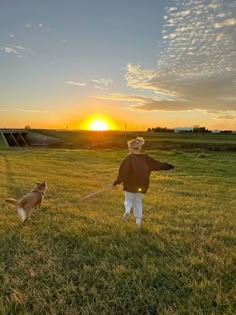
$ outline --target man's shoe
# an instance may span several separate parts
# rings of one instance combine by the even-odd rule
[[[129,212],[125,212],[122,218],[123,218],[123,220],[127,221],[129,217],[130,212],[129,214]]]

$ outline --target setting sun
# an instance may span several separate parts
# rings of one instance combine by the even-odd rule
[[[83,130],[98,131],[104,131],[117,130],[117,126],[116,125],[111,118],[106,116],[107,115],[99,114],[94,114],[87,116],[80,124],[79,128]]]
[[[88,128],[89,130],[100,131],[104,131],[109,129],[109,127],[107,123],[102,119],[95,119],[93,120],[89,123]]]

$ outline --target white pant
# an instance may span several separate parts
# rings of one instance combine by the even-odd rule
[[[125,202],[124,200],[125,212],[130,214],[131,208],[133,208],[134,214],[137,220],[142,218],[142,202],[143,194],[141,193],[132,193],[125,191]]]

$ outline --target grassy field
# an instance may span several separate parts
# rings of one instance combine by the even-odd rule
[[[217,152],[200,150],[190,151],[173,150],[169,151],[145,151],[158,160],[170,162],[177,167],[172,171],[152,173],[150,188],[143,201],[143,221],[141,230],[136,228],[133,215],[127,223],[121,220],[123,212],[123,194],[122,187],[113,188],[84,201],[80,198],[105,186],[114,180],[120,162],[126,154],[126,150],[110,149],[105,150],[26,149],[0,151],[0,249],[0,314],[53,314],[70,315],[77,314],[88,315],[99,314],[132,315],[184,314],[188,315],[211,314],[236,314],[236,229],[236,154],[232,152]],[[29,191],[36,180],[46,180],[49,186],[42,209],[24,226],[20,225],[15,208],[3,201],[7,197],[20,197]]]
[[[61,140],[61,148],[97,148],[103,149],[112,148],[117,148],[126,149],[126,145],[127,141],[137,136],[143,136],[146,142],[145,145],[146,149],[164,150],[177,149],[195,149],[197,148],[216,151],[232,151],[236,152],[236,133],[228,134],[198,133],[184,133],[162,132],[135,132],[107,131],[103,132],[85,131],[66,131],[58,130],[60,131],[48,130],[40,130],[37,132],[44,134],[57,137]]]
[[[2,150],[6,148],[7,148],[6,144],[3,139],[2,135],[0,133],[0,150]]]

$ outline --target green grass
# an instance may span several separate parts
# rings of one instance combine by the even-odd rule
[[[1,133],[0,131],[0,150],[3,150],[8,148],[5,142]]]
[[[150,188],[143,201],[143,221],[141,230],[136,229],[133,215],[127,223],[120,220],[123,213],[123,194],[121,186],[81,202],[82,197],[105,186],[114,180],[120,162],[126,154],[126,150],[60,150],[30,149],[28,150],[8,150],[0,151],[0,195],[1,199],[0,218],[0,314],[59,314],[63,315],[84,314],[113,314],[117,315],[158,314],[236,314],[236,251],[235,213],[236,205],[236,154],[231,152],[191,151],[147,151],[150,155],[160,160],[172,163],[177,167],[172,171],[152,173]],[[34,182],[39,180],[48,180],[48,189],[42,209],[24,226],[20,225],[15,208],[3,201],[7,197],[20,197],[31,189]]]

